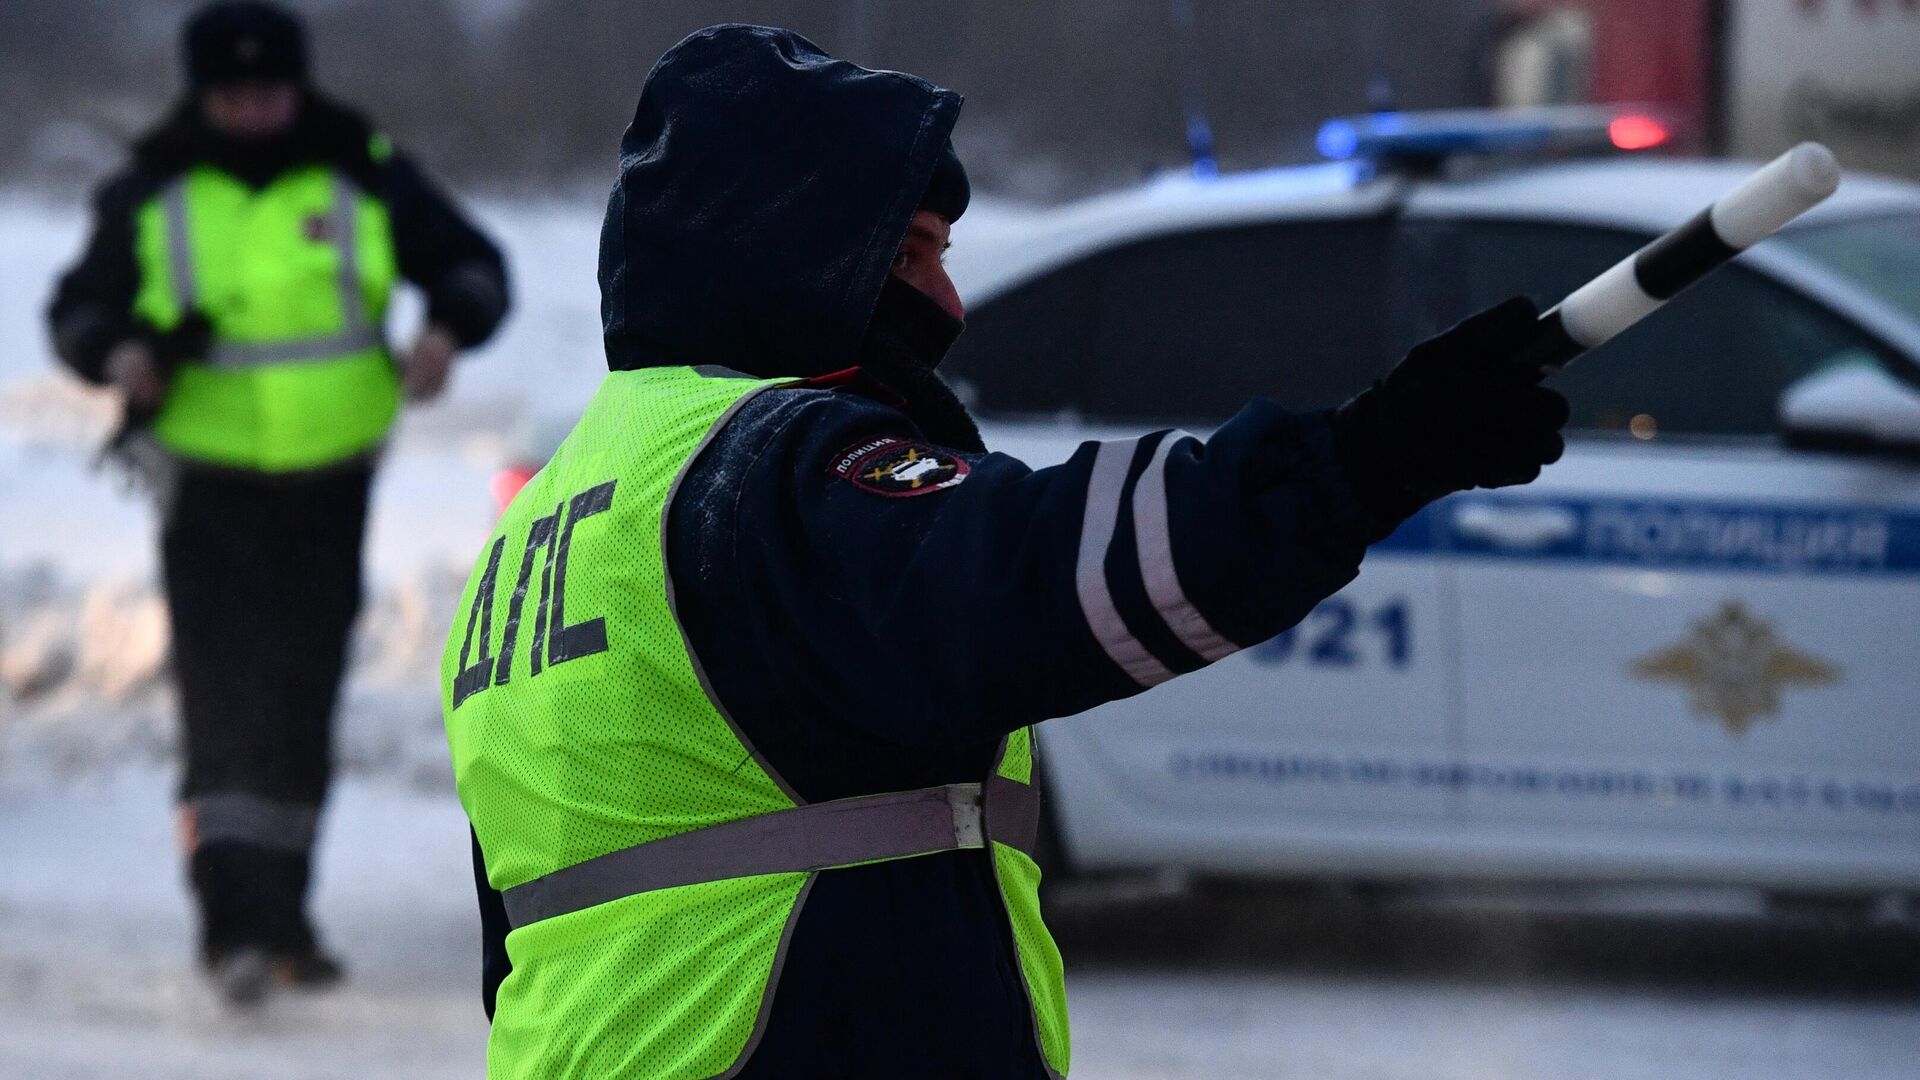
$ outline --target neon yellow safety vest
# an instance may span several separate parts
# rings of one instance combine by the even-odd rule
[[[133,312],[163,331],[174,329],[190,309],[204,314],[214,330],[209,355],[180,364],[152,428],[159,443],[183,458],[271,474],[327,466],[369,451],[383,440],[400,406],[399,380],[383,338],[382,322],[398,269],[387,208],[336,171],[320,164],[290,170],[258,190],[214,166],[191,168],[136,211],[136,256],[141,276]]]
[[[610,373],[573,432],[509,507],[467,585],[442,663],[443,707],[459,795],[478,836],[490,883],[505,895],[511,972],[499,989],[489,1048],[489,1076],[498,1080],[685,1080],[731,1076],[746,1062],[769,1011],[785,946],[815,875],[851,865],[974,847],[990,860],[1010,919],[1041,1049],[1056,1076],[1068,1070],[1068,1028],[1060,957],[1040,917],[1032,843],[1039,818],[1029,730],[1005,739],[993,770],[979,782],[804,804],[746,742],[710,694],[678,621],[665,560],[667,518],[679,479],[742,402],[777,383],[717,370],[680,367]]]

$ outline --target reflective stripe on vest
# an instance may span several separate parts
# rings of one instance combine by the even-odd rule
[[[197,281],[191,244],[186,188],[187,178],[183,175],[172,182],[163,193],[161,201],[165,212],[168,242],[168,263],[171,285],[179,311],[186,312],[194,307],[198,299]]]
[[[338,289],[343,328],[337,333],[262,343],[215,342],[204,360],[210,367],[230,369],[332,358],[384,346],[382,330],[368,319],[359,266],[358,191],[346,177],[335,173],[332,183],[332,202],[328,217],[328,234],[339,254]],[[167,222],[168,262],[173,292],[182,313],[195,307],[198,295],[187,203],[185,176],[172,182],[161,196]]]
[[[1039,824],[1040,800],[1036,787],[995,775],[984,784],[968,783],[809,804],[666,837],[590,859],[506,890],[502,897],[510,922],[515,928],[642,892],[753,875],[811,871],[946,851],[984,848],[991,838],[1032,855]]]

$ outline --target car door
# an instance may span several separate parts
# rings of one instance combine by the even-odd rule
[[[1388,785],[1375,769],[1380,760],[1445,753],[1449,657],[1442,643],[1443,601],[1429,554],[1390,546],[1369,558],[1359,579],[1289,633],[1139,696],[1043,726],[1041,736],[1053,807],[1076,865],[1177,865],[1248,869],[1313,869],[1348,859],[1357,848],[1402,842],[1407,822],[1439,822],[1452,796],[1443,789]],[[1259,394],[1300,409],[1333,406],[1374,379],[1407,344],[1395,326],[1396,234],[1389,220],[1369,218],[1273,222],[1161,237],[1103,252],[976,309],[952,365],[991,418],[995,404],[1072,412],[1076,436],[1136,433],[1172,425],[1203,434]],[[993,425],[1002,443],[1060,452],[1061,425]]]
[[[1905,462],[1788,450],[1776,435],[1777,400],[1792,382],[1831,363],[1904,363],[1813,301],[1736,264],[1555,378],[1574,406],[1568,456],[1528,488],[1458,495],[1430,511],[1430,524],[1458,597],[1462,675],[1460,754],[1448,777],[1465,804],[1467,834],[1491,853],[1490,870],[1553,876],[1704,879],[1792,885],[1863,886],[1920,870],[1920,742],[1912,735],[1920,644],[1920,471]],[[1430,305],[1464,312],[1522,290],[1549,304],[1638,245],[1642,236],[1561,225],[1468,222],[1426,225],[1422,253],[1434,268]]]

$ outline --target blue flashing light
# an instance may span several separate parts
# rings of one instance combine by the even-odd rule
[[[1316,137],[1316,145],[1321,154],[1329,160],[1340,161],[1350,158],[1357,152],[1360,140],[1358,130],[1352,122],[1340,119],[1334,119],[1323,123]]]
[[[1172,170],[1155,175],[1151,186],[1157,190],[1180,193],[1180,199],[1197,184],[1227,192],[1239,192],[1261,200],[1307,198],[1351,189],[1371,174],[1370,162],[1352,161],[1276,167],[1238,172],[1221,172],[1211,175],[1204,175],[1193,169]]]
[[[1555,148],[1609,148],[1608,123],[1616,118],[1617,108],[1601,106],[1573,106],[1518,110],[1457,110],[1407,113],[1393,110],[1327,120],[1318,130],[1315,146],[1329,160],[1441,158],[1465,154],[1517,153]]]
[[[1371,133],[1381,136],[1397,136],[1405,133],[1409,126],[1406,114],[1396,111],[1382,111],[1369,114],[1367,120]]]
[[[1195,177],[1205,179],[1218,176],[1219,169],[1213,146],[1213,137],[1210,126],[1203,114],[1194,113],[1189,115],[1186,127],[1193,173]]]

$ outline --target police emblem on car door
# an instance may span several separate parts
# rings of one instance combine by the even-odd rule
[[[1778,636],[1772,622],[1754,617],[1737,598],[1725,602],[1714,615],[1696,622],[1686,639],[1643,656],[1631,663],[1630,672],[1639,679],[1677,683],[1687,688],[1694,712],[1718,718],[1733,735],[1744,735],[1756,720],[1779,715],[1782,693],[1786,688],[1831,685],[1840,679],[1840,667],[1794,647]]]

